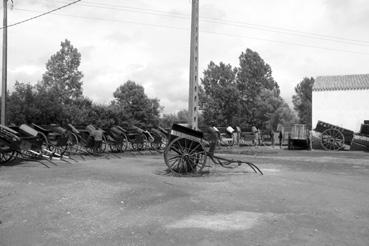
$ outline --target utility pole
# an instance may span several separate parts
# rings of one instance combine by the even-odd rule
[[[2,125],[6,125],[6,104],[7,84],[7,1],[9,0],[3,0],[3,37],[2,58],[2,83],[1,104],[1,123]]]
[[[198,78],[199,44],[199,0],[192,0],[192,6],[191,29],[191,35],[190,58],[190,67],[189,90],[189,123],[192,129],[198,129],[198,100],[199,102],[198,93]]]

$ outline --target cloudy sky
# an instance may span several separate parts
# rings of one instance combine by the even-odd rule
[[[35,83],[41,79],[48,59],[60,49],[60,42],[67,38],[82,53],[82,61],[80,69],[84,74],[84,95],[99,103],[109,103],[116,88],[128,80],[133,80],[142,85],[149,96],[159,98],[166,114],[187,108],[189,66],[191,0],[82,0],[82,1],[54,13],[8,28],[8,89],[12,90],[15,81]],[[291,101],[295,85],[305,77],[314,77],[320,75],[360,74],[369,72],[369,1],[363,0],[200,0],[200,78],[209,61],[229,63],[237,67],[239,55],[248,48],[258,52],[265,61],[271,65],[275,79],[281,87],[281,93],[287,102]],[[14,0],[14,8],[8,11],[8,24],[15,23],[72,2],[74,0]]]

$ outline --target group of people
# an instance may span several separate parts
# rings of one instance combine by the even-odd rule
[[[234,144],[238,145],[240,144],[241,136],[241,128],[237,126],[234,128],[230,126],[226,127],[226,131],[233,140]],[[255,146],[261,145],[263,144],[262,133],[256,126],[252,126],[251,130],[254,135],[254,137],[251,143]],[[274,148],[275,144],[275,133],[272,129],[271,131],[270,129],[269,134],[271,141],[271,143]],[[282,131],[278,131],[279,146],[282,147],[283,139],[283,135]],[[220,139],[221,141],[221,134],[219,130],[214,126],[213,129],[216,133],[219,141]]]
[[[262,137],[261,131],[255,126],[253,126],[252,129],[251,128],[253,135],[254,133],[253,145],[258,146],[256,145],[261,145],[263,140]],[[274,148],[275,144],[275,132],[272,130],[269,131],[269,136],[271,140],[271,144]],[[279,131],[278,134],[279,144],[280,148],[282,147],[283,139],[283,135],[282,131]]]

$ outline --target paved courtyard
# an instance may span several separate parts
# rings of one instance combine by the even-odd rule
[[[247,166],[230,170],[213,166],[203,177],[175,177],[164,174],[165,165],[160,154],[135,155],[131,154],[107,155],[98,158],[74,156],[75,161],[50,163],[43,161],[49,168],[37,162],[27,162],[17,165],[0,167],[0,245],[135,245],[251,245],[312,245],[360,245],[367,246],[369,241],[369,153],[359,152],[290,151],[278,150],[254,155],[223,154],[226,157],[252,161],[259,166],[265,175],[254,174]]]

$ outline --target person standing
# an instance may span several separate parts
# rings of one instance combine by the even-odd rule
[[[258,143],[259,135],[258,130],[255,125],[254,127],[253,125],[252,129],[253,135],[254,133],[254,138],[253,143],[254,145],[258,145]]]
[[[239,146],[240,146],[241,132],[241,128],[238,126],[236,126],[237,138],[236,139],[238,147]]]
[[[279,133],[279,137],[278,135],[279,139],[279,145],[281,149],[282,147],[282,145],[283,135],[281,130]]]
[[[269,133],[270,138],[271,140],[271,144],[274,149],[275,141],[274,136],[274,132],[272,128]]]

